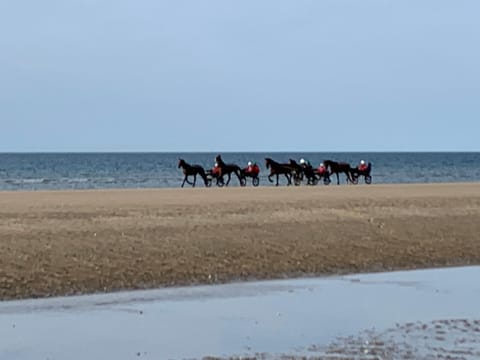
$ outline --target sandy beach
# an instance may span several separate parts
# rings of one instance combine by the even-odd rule
[[[343,186],[234,188],[25,192],[0,192],[0,299],[42,297],[169,286],[274,278],[474,264],[480,264],[480,183],[460,184],[373,185]]]

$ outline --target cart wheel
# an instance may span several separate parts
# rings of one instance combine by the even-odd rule
[[[358,177],[353,176],[351,182],[354,184],[358,184]]]
[[[240,186],[245,187],[247,185],[246,178],[241,178],[240,181]]]
[[[260,181],[259,177],[254,177],[252,180],[252,184],[255,188],[256,187],[259,185],[259,179]]]
[[[218,179],[217,177],[217,186],[219,187],[223,187],[225,184],[223,177],[219,177]]]
[[[212,179],[211,178],[207,178],[206,183],[206,187],[211,187],[212,183]]]
[[[314,176],[311,182],[311,185],[317,185],[319,180],[316,176]]]
[[[331,182],[331,180],[329,176],[325,176],[323,181],[324,183],[324,185],[329,185]]]
[[[367,184],[371,184],[372,180],[372,177],[370,175],[366,175],[365,178],[365,183]]]

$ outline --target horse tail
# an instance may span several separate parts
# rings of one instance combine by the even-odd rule
[[[245,173],[242,168],[241,168],[237,165],[236,164],[235,172],[238,178],[239,182],[241,186],[245,186],[246,184],[246,178]]]
[[[242,173],[242,169],[237,165],[234,166],[234,171],[236,175],[239,179],[240,181],[243,178]]]
[[[205,170],[202,168],[200,168],[198,172],[202,178],[206,187],[208,187],[208,181]]]
[[[331,167],[331,161],[329,160],[324,160],[323,163],[324,165],[326,170],[329,174],[330,175],[332,174]]]
[[[356,175],[358,175],[358,169],[350,166],[349,164],[349,169],[347,175],[348,180],[353,183],[353,180]]]

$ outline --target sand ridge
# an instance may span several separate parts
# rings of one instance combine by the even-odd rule
[[[0,299],[39,297],[166,286],[353,272],[360,272],[480,263],[480,183],[461,184],[419,184],[295,187],[221,188],[15,192],[0,192]]]

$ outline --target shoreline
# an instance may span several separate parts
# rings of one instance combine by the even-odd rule
[[[477,243],[480,232],[480,183],[437,183],[433,184],[383,184],[347,186],[228,188],[188,188],[19,191],[0,192],[0,300],[72,295],[164,287],[330,275],[480,264],[480,248]]]
[[[374,182],[366,185],[361,177],[358,184],[345,183],[342,177],[338,186],[336,183],[336,178],[333,174],[332,181],[329,185],[324,185],[321,181],[316,185],[308,185],[302,182],[299,186],[293,185],[288,185],[284,182],[280,181],[279,187],[275,186],[275,176],[273,176],[274,182],[267,182],[256,187],[253,186],[249,183],[243,187],[239,185],[237,180],[233,177],[229,186],[219,187],[213,184],[211,187],[205,187],[201,179],[197,179],[196,188],[186,183],[183,189],[181,188],[182,176],[179,176],[179,180],[175,186],[163,187],[116,187],[94,188],[70,188],[36,189],[0,189],[0,194],[19,193],[35,193],[76,192],[105,192],[128,191],[159,191],[180,190],[184,191],[193,190],[204,190],[215,191],[215,189],[222,191],[234,189],[259,189],[282,188],[325,188],[348,187],[381,187],[385,186],[389,187],[394,186],[423,186],[427,187],[434,186],[457,185],[475,185],[480,184],[480,179],[477,181],[448,181],[426,182],[398,182],[394,183],[378,182]],[[279,180],[284,180],[281,175]],[[268,175],[262,175],[266,179]]]

